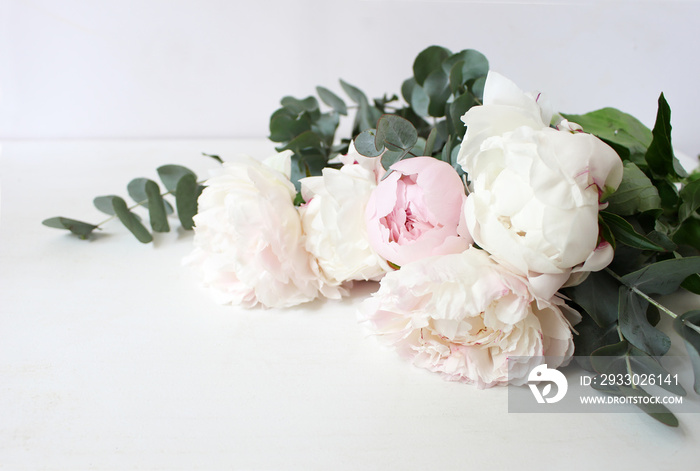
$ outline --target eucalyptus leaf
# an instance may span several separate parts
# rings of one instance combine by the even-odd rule
[[[406,156],[408,151],[394,150],[387,150],[382,154],[381,161],[383,168],[390,170],[390,167],[395,163],[401,160]],[[385,178],[389,175],[389,172],[382,177]]]
[[[375,147],[378,149],[383,146],[394,151],[408,151],[416,144],[418,136],[415,127],[407,120],[395,115],[383,115],[377,123],[377,129],[375,139]]]
[[[610,229],[616,241],[632,247],[644,250],[665,251],[665,248],[653,242],[643,235],[636,232],[632,225],[620,216],[603,211],[599,213],[601,217]]]
[[[344,91],[350,98],[355,103],[360,105],[364,103],[367,104],[368,102],[366,95],[358,88],[348,83],[341,79],[340,78],[339,82]]]
[[[169,232],[170,228],[168,223],[165,203],[160,192],[160,189],[157,183],[151,180],[147,180],[145,183],[145,191],[148,202],[149,215],[151,228],[156,232]]]
[[[194,226],[193,218],[197,212],[197,200],[199,192],[196,177],[192,174],[187,174],[179,178],[175,192],[177,213],[182,226],[186,230],[191,230]]]
[[[124,226],[142,243],[148,243],[153,240],[152,236],[136,215],[128,209],[125,201],[120,196],[114,196],[112,199],[113,208],[115,213]]]
[[[620,330],[626,339],[632,344],[643,351],[654,356],[662,356],[668,352],[671,344],[670,338],[664,333],[651,325],[647,317],[647,309],[649,302],[627,287],[621,286],[619,292],[619,306],[618,304]]]
[[[270,119],[270,134],[269,139],[274,142],[288,142],[298,135],[311,129],[311,121],[304,115],[298,118],[291,115],[286,109],[282,108],[273,114]]]
[[[147,202],[148,196],[146,190],[146,183],[151,180],[145,178],[135,178],[130,181],[127,186],[127,191],[130,197],[137,203],[143,203]]]
[[[451,91],[449,87],[449,81],[447,75],[440,67],[429,74],[422,85],[429,98],[428,113],[430,116],[437,117],[441,117],[445,115],[445,108],[447,101],[451,95]]]
[[[597,373],[606,374],[634,374],[660,377],[664,378],[671,374],[659,363],[658,359],[652,356],[636,347],[628,341],[620,341],[618,343],[598,349],[591,354],[591,363]],[[674,382],[664,382],[662,381],[657,384],[667,391],[679,396],[683,396],[688,395],[686,391],[681,385]]]
[[[368,157],[378,157],[384,149],[383,143],[379,149],[376,146],[376,142],[375,138],[376,134],[376,129],[367,129],[359,134],[355,139],[354,142],[355,149],[362,155]]]
[[[96,208],[102,212],[109,215],[115,215],[112,203],[113,198],[117,195],[106,195],[104,196],[99,196],[93,199],[93,203]]]
[[[424,89],[419,85],[417,83],[413,77],[403,82],[402,89],[402,94],[404,98],[410,105],[417,115],[422,116],[428,116],[428,109],[430,102],[430,98]]]
[[[330,148],[334,139],[336,131],[339,125],[339,115],[336,113],[327,113],[321,115],[318,120],[317,120],[312,124],[311,131],[318,135],[326,142],[327,148]]]
[[[577,364],[588,371],[595,371],[592,365],[590,355],[598,349],[619,342],[619,337],[616,323],[611,323],[608,327],[602,328],[596,323],[591,316],[583,316],[582,321],[575,326],[576,330],[579,334],[574,336],[575,350],[575,360]]]
[[[428,156],[432,156],[437,138],[437,131],[434,127],[426,140],[424,151],[423,150],[422,154]]]
[[[369,105],[366,101],[365,103],[360,104],[356,121],[357,121],[357,126],[359,130],[362,130],[374,128],[377,122],[381,118],[381,113],[376,107]]]
[[[477,78],[471,85],[470,90],[471,92],[479,102],[480,105],[483,100],[484,89],[486,77]]]
[[[648,265],[641,269],[625,275],[621,279],[627,286],[636,288],[648,295],[665,295],[673,293],[679,288],[681,283],[689,276],[693,274],[700,273],[700,256],[682,258],[665,260]]]
[[[326,104],[334,109],[338,113],[342,115],[347,115],[347,107],[344,101],[339,97],[331,91],[326,88],[321,86],[317,86],[316,90],[321,100]]]
[[[320,136],[312,131],[307,131],[297,136],[285,146],[278,148],[277,151],[290,150],[298,154],[304,149],[314,149],[323,154],[326,149]]]
[[[608,204],[607,211],[623,216],[631,215],[636,213],[661,208],[661,201],[658,190],[651,181],[637,165],[632,162],[626,161],[623,167],[623,178],[617,190],[605,200]]]
[[[619,290],[620,283],[605,271],[600,271],[596,272],[591,272],[583,283],[567,289],[566,294],[576,303],[592,318],[599,327],[604,328],[616,322],[618,318]]]
[[[286,96],[281,99],[281,103],[284,108],[288,110],[293,114],[299,115],[304,112],[314,112],[318,110],[319,106],[318,102],[315,97],[311,96],[307,97],[303,99],[298,99],[294,97],[290,96]]]
[[[460,74],[464,83],[471,80],[486,76],[489,70],[489,63],[486,57],[478,51],[471,49],[466,49],[454,54],[444,61],[442,65],[445,72],[449,74],[459,65],[461,72]]]
[[[191,175],[195,180],[197,175],[188,168],[178,165],[171,165],[160,166],[157,170],[159,177],[169,192],[175,192],[180,179],[187,175]]]
[[[673,326],[676,331],[684,340],[694,373],[694,389],[696,393],[700,394],[700,310],[694,310],[685,313],[674,320]]]
[[[63,217],[54,217],[43,220],[42,224],[48,227],[67,230],[85,240],[99,226],[69,218]]]
[[[625,386],[616,386],[611,389],[603,390],[606,392],[625,397],[632,403],[652,418],[670,427],[677,427],[679,424],[677,417],[664,405],[650,400],[653,396],[641,387],[634,388]],[[596,389],[602,390],[603,389],[594,387]]]
[[[452,55],[451,51],[441,46],[430,46],[419,53],[414,61],[413,68],[413,74],[416,81],[419,85],[423,85],[427,77],[434,71],[442,68],[442,63]]]
[[[472,107],[478,104],[477,100],[475,98],[471,93],[467,92],[455,99],[450,105],[450,112],[456,136],[461,139],[465,135],[466,127],[461,119],[467,111]]]

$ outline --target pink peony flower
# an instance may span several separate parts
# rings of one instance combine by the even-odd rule
[[[392,172],[376,186],[368,201],[365,214],[370,244],[378,254],[390,262],[398,266],[430,256],[458,253],[467,249],[472,241],[466,230],[460,229],[461,237],[458,233],[462,211],[462,206],[466,198],[463,185],[457,173],[449,164],[431,157],[417,157],[403,160],[391,166]]]

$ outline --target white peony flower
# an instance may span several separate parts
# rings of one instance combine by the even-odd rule
[[[329,282],[338,285],[346,281],[359,280],[375,280],[381,278],[390,268],[384,259],[379,256],[369,244],[364,214],[368,199],[383,171],[378,163],[379,158],[369,159],[360,155],[351,147],[347,155],[341,157],[344,164],[340,169],[324,168],[322,176],[307,177],[301,180],[302,195],[307,203],[300,208],[306,250],[316,257],[320,269]]]
[[[508,358],[529,357],[511,369],[511,383],[520,384],[527,378],[513,378],[512,371],[520,371],[524,376],[535,363],[541,363],[541,356],[548,356],[548,367],[557,367],[567,363],[574,351],[570,321],[562,313],[563,308],[574,323],[581,319],[577,312],[571,311],[558,297],[549,301],[537,300],[531,293],[526,279],[512,273],[491,259],[485,251],[473,247],[464,252],[423,259],[403,266],[400,270],[388,274],[382,279],[380,289],[360,306],[360,318],[380,340],[393,346],[399,354],[417,366],[442,374],[449,380],[473,383],[482,388],[508,383]]]
[[[314,258],[305,250],[299,213],[293,203],[296,191],[289,179],[291,167],[291,152],[284,152],[262,162],[243,156],[224,164],[220,173],[207,181],[206,186],[198,201],[198,213],[195,217],[195,250],[187,262],[200,268],[204,285],[210,287],[221,304],[239,304],[249,308],[258,304],[267,307],[287,307],[313,300],[320,295],[333,298],[341,297],[342,291],[327,284],[320,274]]]
[[[539,103],[543,99],[522,92],[510,81],[495,73],[488,73],[483,106],[471,108],[463,118],[468,128],[457,160],[468,174],[471,192],[464,207],[467,227],[475,242],[512,270],[529,278],[539,296],[547,300],[565,283],[572,273],[600,270],[610,263],[614,252],[608,243],[599,239],[598,218],[600,195],[615,190],[622,179],[622,162],[614,150],[594,136],[580,132],[579,125],[563,121],[557,130],[548,126],[551,114],[543,110]]]

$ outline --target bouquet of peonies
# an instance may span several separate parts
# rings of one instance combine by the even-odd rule
[[[676,315],[651,297],[684,288],[700,294],[700,179],[685,172],[673,154],[670,138],[670,110],[661,94],[656,125],[652,132],[628,114],[609,108],[579,116],[554,113],[542,94],[523,92],[515,83],[489,69],[485,56],[471,49],[455,53],[433,45],[417,55],[412,76],[402,84],[403,107],[395,95],[370,101],[361,90],[341,80],[341,87],[356,105],[352,139],[336,139],[340,117],[349,114],[346,102],[328,89],[317,86],[318,96],[331,110],[322,113],[318,99],[285,97],[270,121],[271,140],[281,143],[278,153],[263,161],[243,156],[223,163],[217,175],[198,186],[192,172],[176,166],[158,170],[169,191],[163,196],[148,182],[131,183],[139,203],[147,206],[154,231],[169,211],[162,197],[172,192],[184,227],[194,227],[194,251],[187,259],[220,303],[254,307],[284,308],[323,297],[338,299],[349,293],[355,280],[379,281],[379,289],[361,304],[359,316],[364,325],[413,364],[441,374],[446,378],[483,387],[526,382],[526,373],[546,356],[550,367],[564,366],[576,351],[584,367],[593,368],[587,356],[654,358],[669,351],[670,338],[656,327],[660,312],[670,315],[695,361],[700,349],[699,311]],[[118,196],[96,200],[145,242],[150,234]],[[64,218],[52,218],[44,223],[86,236],[98,226]],[[671,413],[658,419],[674,424]],[[612,394],[637,394],[623,389]]]

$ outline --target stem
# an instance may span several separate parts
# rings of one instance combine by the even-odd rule
[[[609,268],[605,267],[605,271],[612,276],[618,281],[629,288],[634,292],[653,305],[663,312],[670,316],[671,318],[676,319],[678,315],[657,301],[652,298],[648,295],[640,290],[635,286],[631,286],[625,282],[622,278]]]
[[[115,214],[100,222],[94,225],[98,228],[103,225],[111,221],[116,218],[117,218],[116,214]],[[148,199],[137,202],[137,203],[127,208],[130,211],[140,206],[144,206],[148,203]],[[173,191],[168,191],[161,194],[161,198],[162,197],[173,194]],[[203,184],[204,180],[196,183],[199,185]]]
[[[680,317],[675,313],[651,297],[634,286],[630,286],[630,285],[624,282],[624,280],[609,268],[605,267],[605,271],[612,276],[621,283],[631,289],[631,290],[669,316],[674,319]],[[700,327],[688,322],[683,321],[683,324],[688,327],[700,334]],[[619,324],[618,327],[619,330]]]

